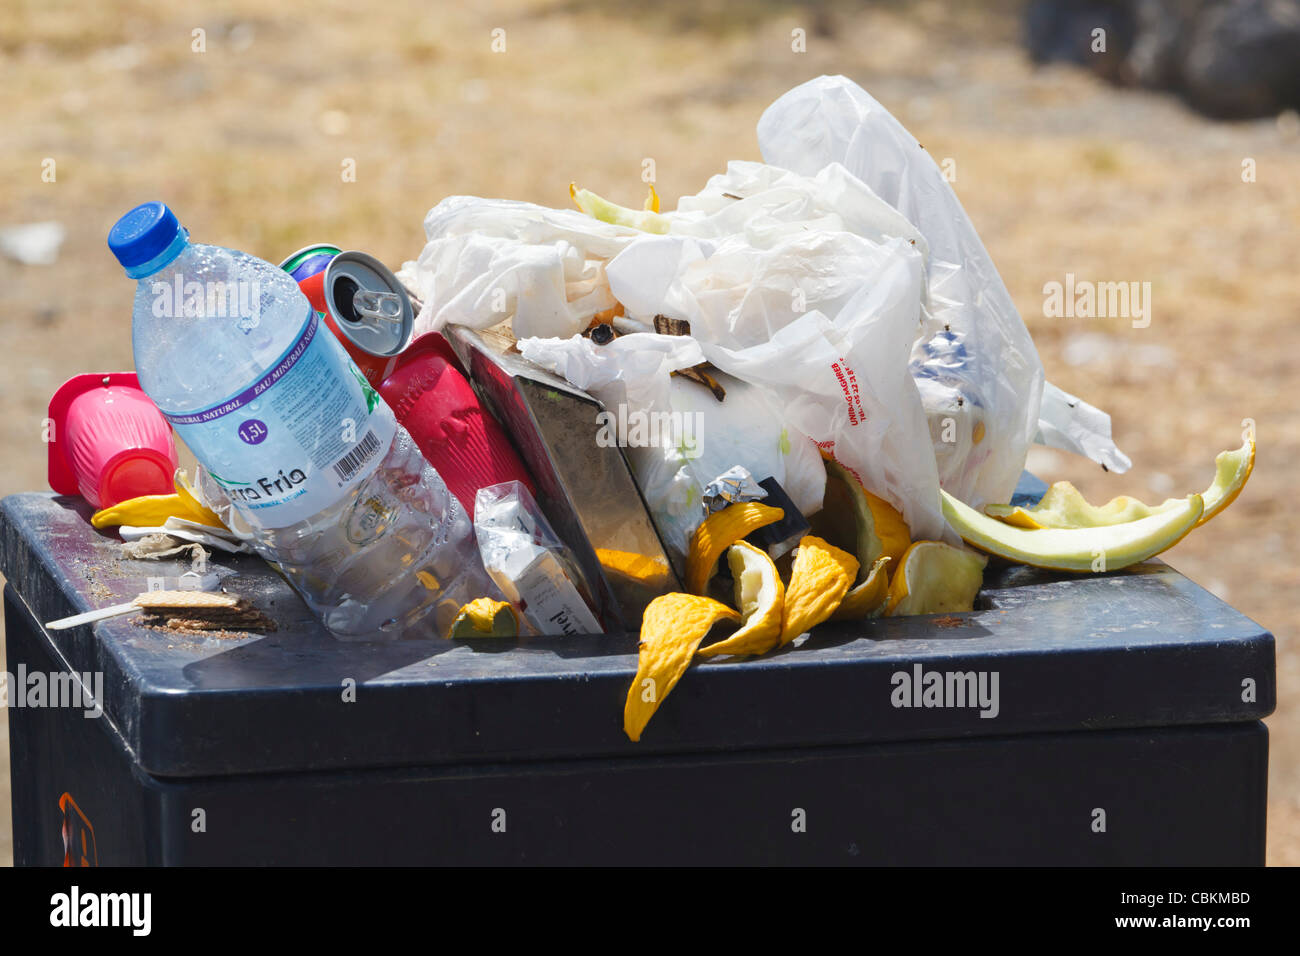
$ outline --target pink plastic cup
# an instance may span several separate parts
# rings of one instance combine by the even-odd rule
[[[139,387],[135,373],[81,374],[65,382],[51,399],[48,414],[50,421],[48,475],[50,487],[59,494],[78,494],[99,510],[141,495],[173,493],[173,477],[179,462],[171,430],[164,416]]]

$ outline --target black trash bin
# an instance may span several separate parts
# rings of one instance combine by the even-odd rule
[[[977,612],[824,626],[800,644],[752,661],[717,661],[695,666],[668,698],[637,745],[621,733],[622,704],[635,671],[635,636],[469,642],[437,639],[342,643],[325,633],[283,581],[257,558],[213,559],[236,572],[224,582],[279,622],[277,633],[231,640],[160,633],[123,617],[51,634],[40,623],[133,598],[152,576],[181,573],[181,565],[121,559],[116,536],[92,530],[84,502],[45,494],[20,494],[0,501],[8,666],[15,679],[10,721],[15,857],[18,864],[1029,864],[1261,865],[1264,861],[1267,733],[1261,721],[1275,705],[1272,635],[1158,560],[1107,575],[1073,576],[991,564]],[[100,691],[90,706],[36,706],[34,676]],[[1028,476],[1020,492],[1042,492]]]

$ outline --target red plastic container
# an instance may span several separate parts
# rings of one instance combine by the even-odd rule
[[[170,426],[152,401],[141,390],[134,372],[80,374],[62,384],[51,399],[48,411],[51,427],[48,445],[48,478],[51,489],[60,494],[81,496],[98,510],[134,497],[152,494],[171,494],[178,458]]]
[[[447,341],[437,332],[418,337],[399,358],[397,367],[380,385],[379,392],[449,488],[472,517],[477,489],[509,480],[520,480],[532,493],[536,491],[524,465],[498,422],[481,404]]]

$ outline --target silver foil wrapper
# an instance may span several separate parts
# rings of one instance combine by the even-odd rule
[[[706,517],[734,503],[760,500],[767,497],[767,492],[758,483],[747,469],[737,464],[708,483],[703,490],[702,501]]]

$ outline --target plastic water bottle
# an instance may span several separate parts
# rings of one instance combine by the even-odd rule
[[[319,317],[291,277],[269,263],[237,251],[193,243],[166,205],[153,201],[130,210],[110,231],[108,244],[137,286],[132,331],[138,381],[207,471],[206,489],[220,489],[219,514],[265,558],[278,566],[332,633],[349,638],[409,630],[431,618],[438,634],[445,634],[459,607],[475,598],[499,593],[482,568],[468,515]]]

